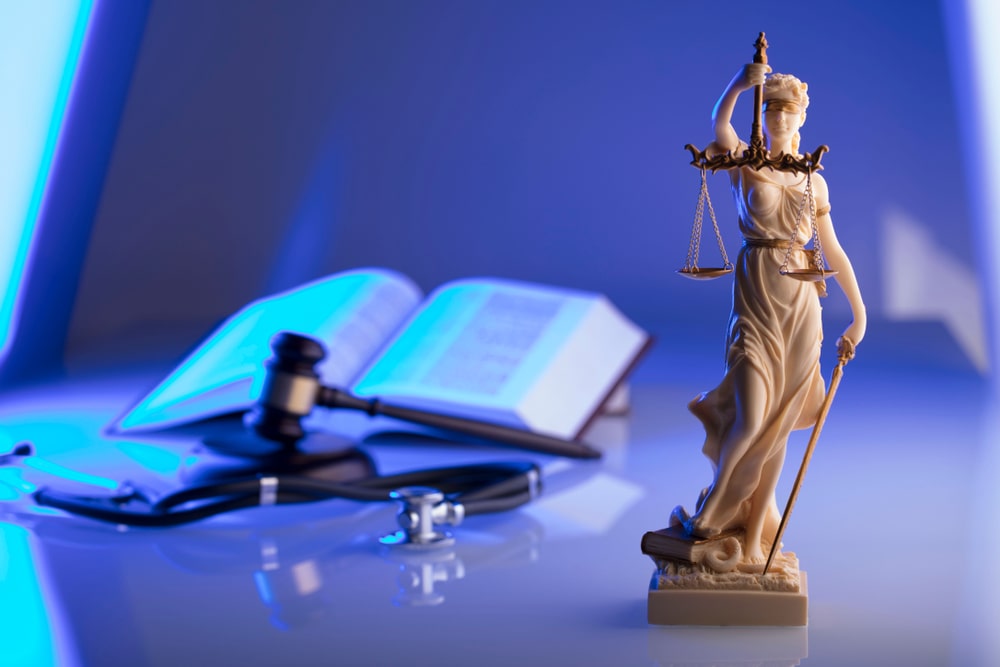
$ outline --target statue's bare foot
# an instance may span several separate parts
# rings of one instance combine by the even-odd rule
[[[745,549],[744,554],[744,562],[753,565],[758,565],[763,566],[766,562],[766,557],[759,543],[754,543]]]
[[[720,528],[715,526],[709,525],[701,514],[697,514],[684,522],[684,529],[690,535],[703,538],[710,538],[716,536],[722,532]]]
[[[740,572],[752,574],[759,574],[763,573],[765,562],[755,562],[745,559],[739,564],[738,569]]]

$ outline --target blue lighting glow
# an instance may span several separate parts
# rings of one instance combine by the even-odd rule
[[[6,353],[11,341],[19,311],[18,292],[30,261],[32,242],[43,201],[87,28],[95,0],[48,0],[44,2],[5,2],[0,5],[0,86],[7,102],[0,106],[0,143],[4,148],[4,158],[0,165],[0,359]]]
[[[995,267],[1000,254],[1000,188],[1000,173],[996,166],[996,152],[1000,147],[1000,124],[995,120],[1000,107],[1000,83],[995,75],[1000,61],[1000,45],[994,35],[996,23],[1000,18],[1000,7],[990,0],[968,0],[968,41],[972,55],[973,86],[978,102],[978,113],[974,116],[976,123],[974,144],[970,149],[978,148],[978,164],[973,167],[974,178],[979,178],[973,183],[983,201],[978,202],[979,207],[981,242],[984,248],[983,269],[988,286],[988,293],[995,299],[1000,293],[1000,274]],[[1000,308],[993,308],[992,319],[993,351],[996,357],[1000,357]]]
[[[22,474],[20,469],[13,467],[7,468],[0,468],[0,501],[14,501],[20,499],[23,495],[32,493],[38,489],[36,485],[23,479]]]
[[[275,598],[269,582],[265,573],[258,571],[253,574],[253,576],[260,598],[265,604],[270,606],[275,603]]]
[[[118,443],[118,449],[149,470],[162,474],[173,474],[179,470],[181,463],[181,457],[176,454],[161,447],[129,442]]]
[[[71,481],[110,490],[118,489],[119,483],[110,479],[73,470],[39,457],[27,457],[21,462],[24,466]]]
[[[966,0],[963,17],[957,10],[961,5],[944,3],[951,12],[961,16],[953,36],[957,52],[956,71],[970,79],[965,82],[970,99],[961,119],[966,127],[965,149],[968,155],[973,207],[980,250],[980,265],[990,316],[991,350],[995,369],[1000,358],[1000,308],[996,305],[1000,290],[1000,270],[997,263],[1000,258],[1000,169],[997,165],[997,152],[1000,148],[1000,81],[996,75],[1000,60],[1000,42],[996,39],[995,28],[1000,18],[1000,6],[992,0]],[[994,568],[979,568],[981,554],[995,553],[1000,542],[996,528],[996,510],[999,499],[996,482],[1000,459],[996,436],[1000,415],[1000,376],[993,372],[991,404],[982,421],[983,440],[976,460],[976,476],[971,480],[970,526],[988,526],[985,530],[971,530],[966,547],[968,560],[963,606],[957,620],[952,664],[1000,664],[1000,636],[996,631],[1000,618],[1000,578]]]
[[[0,522],[0,599],[3,603],[0,607],[0,643],[2,647],[2,661],[4,665],[30,665],[38,667],[60,664],[42,591],[36,572],[28,531],[22,527]]]

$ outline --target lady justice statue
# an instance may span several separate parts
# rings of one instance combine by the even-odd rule
[[[840,359],[835,379],[866,333],[866,311],[851,262],[838,242],[831,216],[830,196],[825,179],[817,171],[825,146],[810,154],[799,153],[799,134],[809,102],[806,84],[788,74],[772,74],[766,58],[767,44],[761,32],[754,61],[740,69],[723,92],[713,110],[714,142],[702,153],[689,146],[698,168],[728,171],[744,244],[735,263],[732,313],[729,324],[726,371],[719,385],[695,398],[688,407],[706,428],[704,451],[715,474],[689,513],[683,506],[674,509],[668,529],[645,534],[642,550],[653,558],[658,568],[650,595],[650,622],[691,624],[689,617],[653,613],[678,607],[671,601],[654,603],[655,594],[708,589],[758,591],[771,596],[791,593],[799,598],[792,616],[774,615],[749,606],[748,617],[729,622],[725,613],[694,619],[697,624],[759,624],[804,624],[805,599],[794,554],[780,554],[771,576],[762,576],[777,552],[783,523],[774,494],[784,463],[788,436],[793,430],[813,427],[816,437],[836,386],[832,382],[828,398],[820,371],[822,327],[819,297],[825,294],[825,278],[835,277],[852,308],[853,320],[836,343]],[[730,120],[739,95],[754,89],[755,117],[750,144],[741,141]],[[699,278],[690,257],[682,272]]]

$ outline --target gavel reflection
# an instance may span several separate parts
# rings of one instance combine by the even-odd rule
[[[323,345],[313,338],[290,332],[279,332],[271,341],[273,356],[266,364],[266,376],[261,394],[249,418],[249,425],[263,438],[280,443],[290,448],[306,435],[301,422],[316,406],[334,409],[340,408],[364,412],[372,416],[380,415],[461,434],[490,440],[548,454],[577,458],[600,459],[600,452],[580,442],[492,423],[388,404],[377,398],[364,399],[338,388],[322,385],[315,367],[326,355]]]

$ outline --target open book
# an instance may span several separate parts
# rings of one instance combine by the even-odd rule
[[[648,334],[625,317],[603,295],[499,279],[467,279],[444,284],[427,297],[406,277],[385,269],[365,269],[340,273],[252,303],[234,314],[200,344],[172,373],[113,426],[119,432],[161,429],[250,408],[261,391],[271,336],[285,329],[322,340],[328,355],[316,368],[324,384],[348,389],[361,397],[379,397],[394,404],[517,427],[566,438],[576,438],[599,412],[651,342]]]

